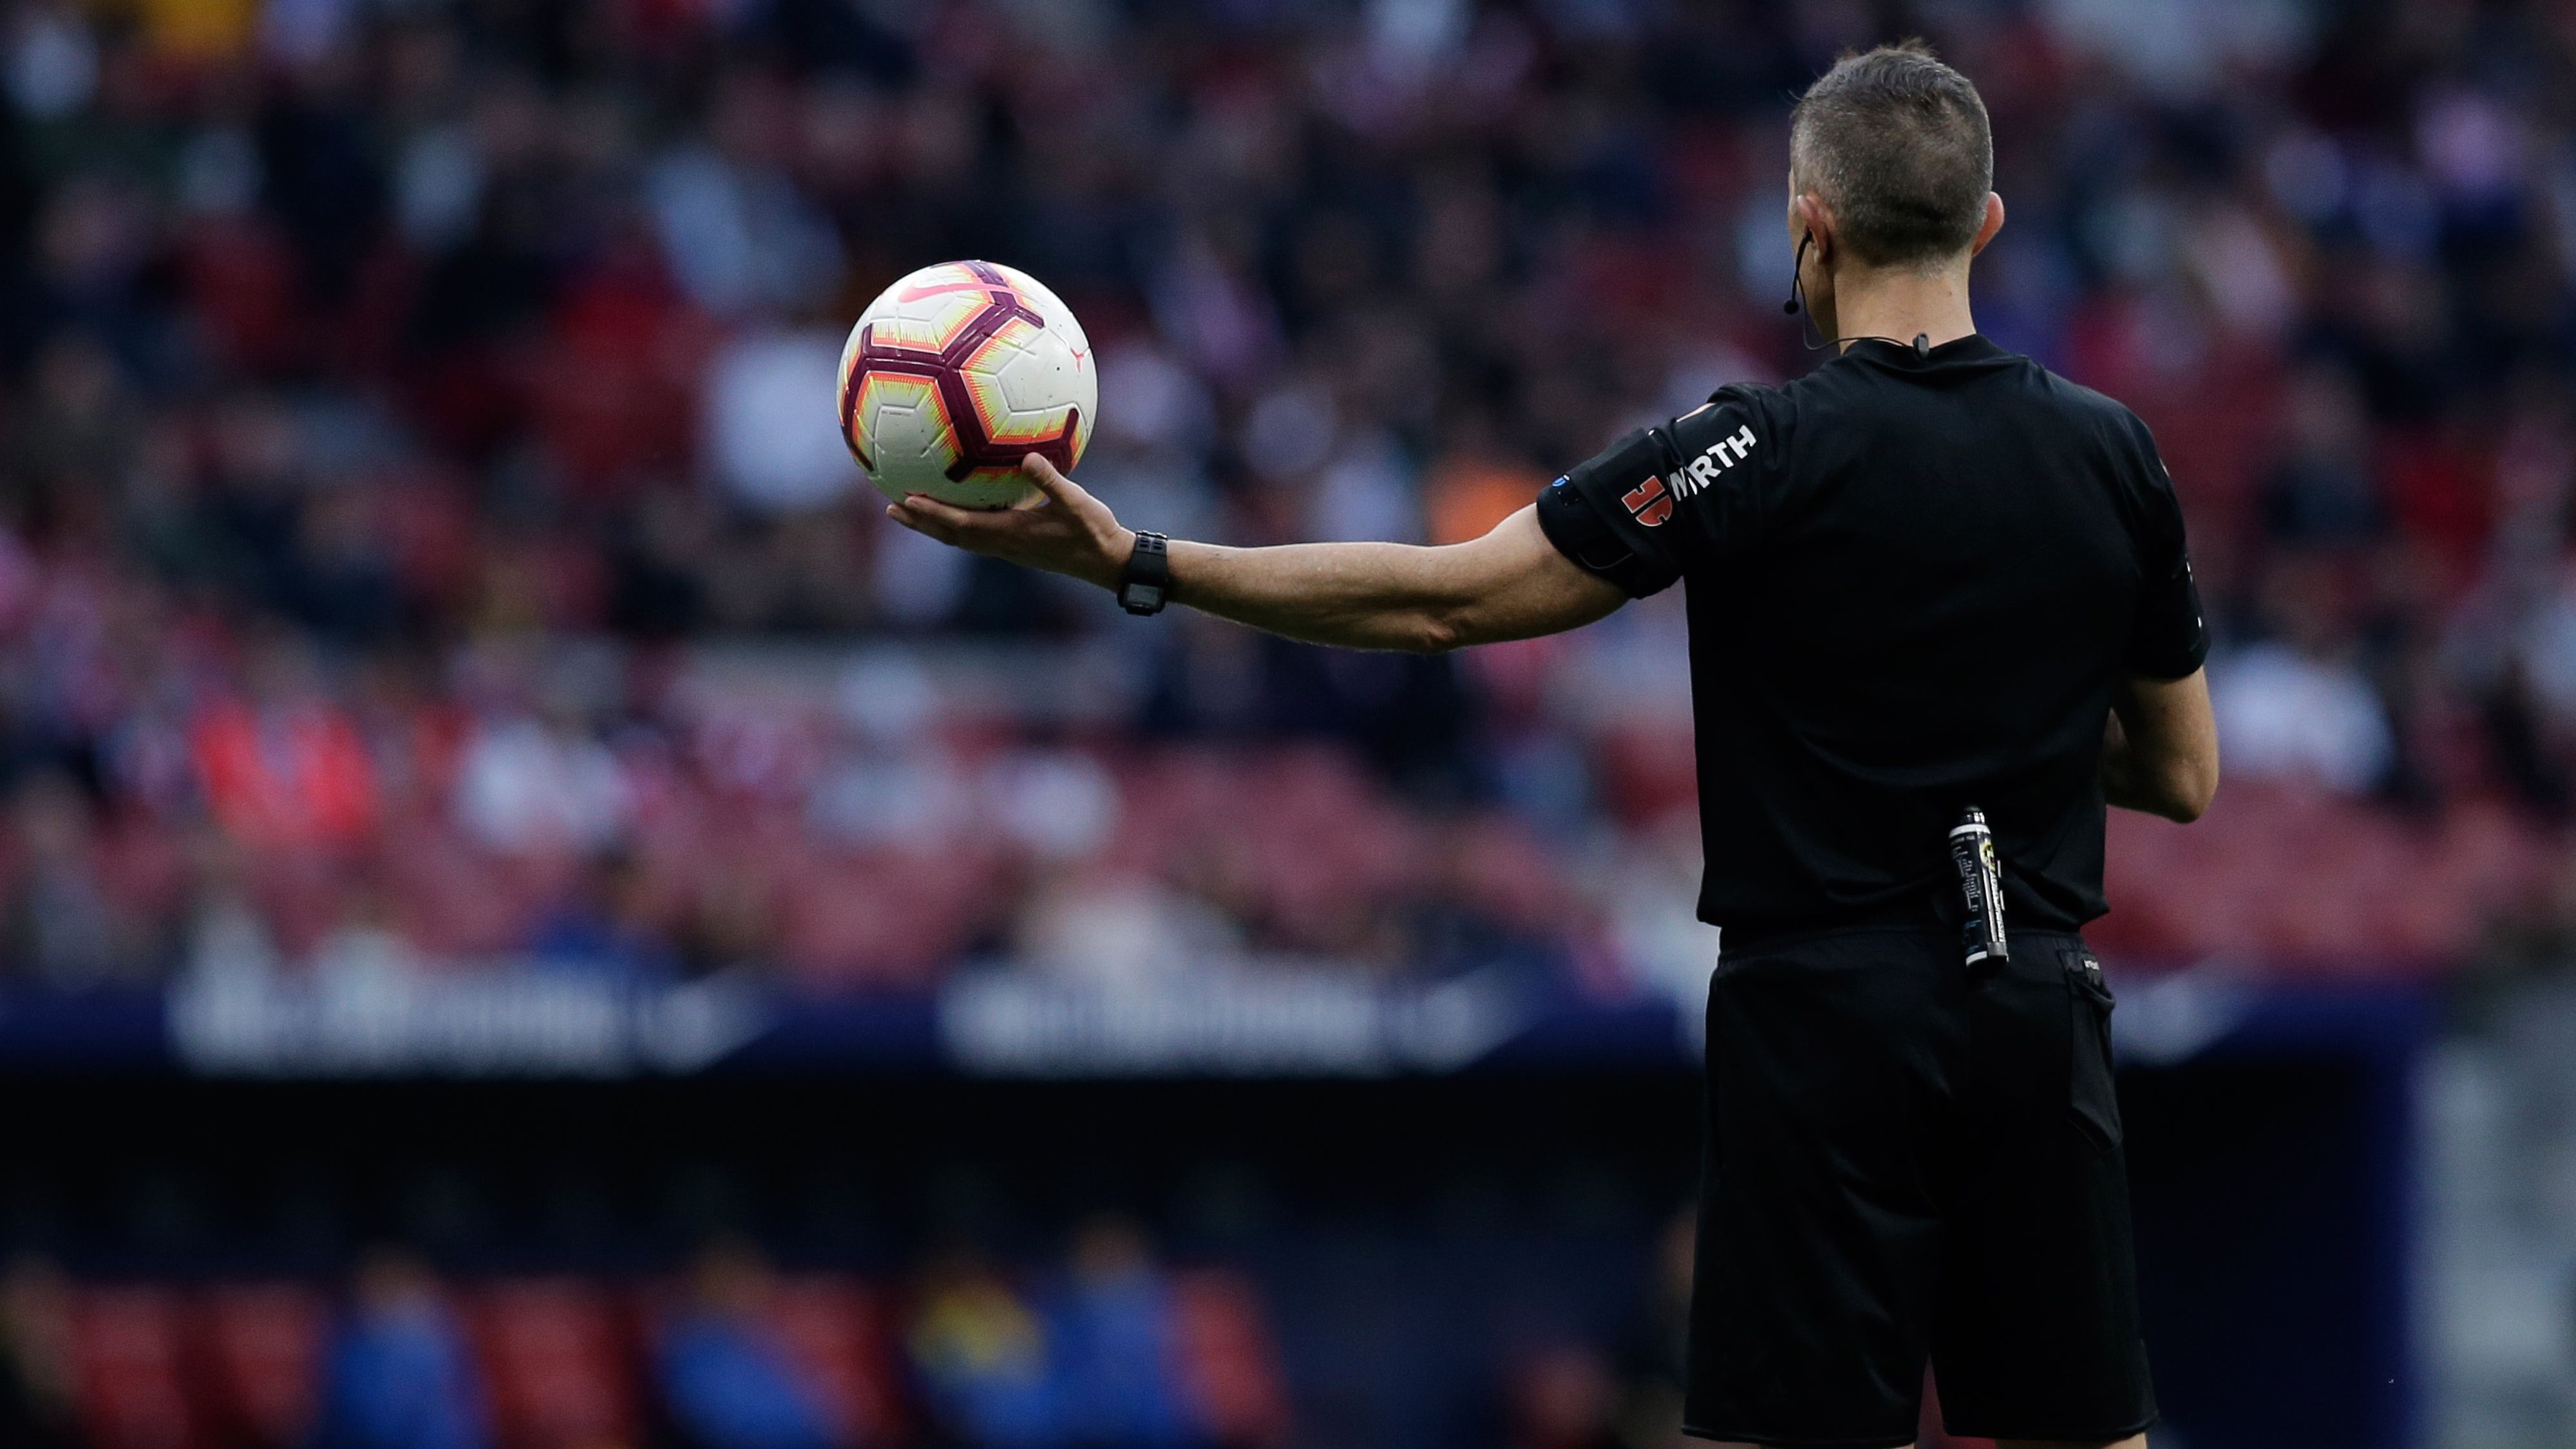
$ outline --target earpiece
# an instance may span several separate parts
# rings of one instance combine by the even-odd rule
[[[1802,288],[1801,277],[1804,257],[1813,240],[1812,230],[1803,234],[1793,266],[1791,295],[1783,304],[1784,315],[1796,315],[1802,308]]]
[[[1918,333],[1910,344],[1900,342],[1896,339],[1868,334],[1822,339],[1804,344],[1810,352],[1848,342],[1862,340],[1878,340],[1902,347],[1909,347],[1919,362],[1929,363],[1928,334]],[[1803,308],[1803,260],[1814,238],[1811,230],[1802,235],[1793,269],[1791,294],[1782,306],[1785,315],[1797,315]],[[1815,330],[1811,327],[1802,328],[1802,332]]]

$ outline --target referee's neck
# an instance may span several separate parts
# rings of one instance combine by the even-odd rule
[[[1833,282],[1835,313],[1833,335],[1856,341],[1867,337],[1892,338],[1907,343],[1920,336],[1936,347],[1976,332],[1968,295],[1968,258],[1953,263],[1931,268],[1894,267],[1877,269],[1847,262],[1836,268]]]

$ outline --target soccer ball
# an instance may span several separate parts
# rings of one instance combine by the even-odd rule
[[[1069,473],[1080,459],[1097,419],[1097,377],[1089,342],[1071,311],[1047,288],[1019,270],[979,260],[924,267],[899,281],[866,308],[849,334],[841,359],[838,404],[843,438],[872,483],[892,500],[919,492],[958,506],[985,508],[1011,506],[1034,491],[1018,470],[1023,456],[1035,452]]]

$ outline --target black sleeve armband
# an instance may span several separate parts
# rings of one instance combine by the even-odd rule
[[[1613,499],[1659,477],[1668,468],[1667,449],[1659,433],[1640,429],[1546,487],[1537,501],[1537,516],[1543,531],[1559,552],[1583,569],[1614,584],[1632,597],[1645,597],[1671,585],[1680,576],[1677,568],[1657,550],[1651,556],[1632,545],[1610,521],[1597,497],[1606,489]]]

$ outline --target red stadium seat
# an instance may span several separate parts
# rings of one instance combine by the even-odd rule
[[[1556,867],[1547,850],[1521,819],[1503,811],[1489,811],[1452,822],[1441,832],[1447,890],[1488,916],[1534,934],[1566,919],[1571,908],[1562,881],[1565,873]]]
[[[138,919],[151,919],[176,909],[186,892],[186,866],[176,834],[157,821],[137,816],[111,822],[100,832],[95,864],[101,889],[118,910]]]
[[[1243,777],[1228,823],[1244,837],[1267,908],[1286,929],[1319,945],[1333,944],[1347,917],[1417,885],[1428,851],[1417,824],[1374,789],[1348,757],[1336,751],[1309,749],[1283,753],[1259,763]]]
[[[1242,1275],[1226,1270],[1198,1270],[1179,1274],[1173,1284],[1182,1378],[1205,1415],[1215,1439],[1228,1446],[1266,1445],[1281,1440],[1289,1427],[1289,1412],[1284,1377],[1257,1289]]]
[[[638,475],[688,456],[691,447],[697,370],[714,341],[709,324],[676,298],[650,265],[621,257],[627,264],[602,266],[558,304],[547,333],[519,372],[548,455],[574,490],[592,497],[632,485]]]
[[[77,1397],[96,1449],[197,1449],[205,1440],[186,1389],[181,1350],[182,1308],[175,1291],[157,1285],[92,1288],[80,1294],[73,1308],[72,1349]]]
[[[842,988],[915,989],[929,984],[963,951],[990,902],[1005,895],[1001,861],[992,851],[968,845],[934,856],[882,850],[815,856],[808,846],[774,860],[770,878],[784,882],[780,916],[780,954],[799,981]]]
[[[525,934],[542,882],[520,862],[505,862],[490,857],[444,826],[425,821],[387,839],[379,855],[405,936],[430,954],[504,951]]]
[[[348,862],[328,853],[309,849],[259,849],[247,854],[252,894],[280,949],[293,956],[310,950],[340,922],[349,872]]]
[[[497,1439],[502,1449],[594,1449],[635,1444],[639,1420],[630,1341],[608,1292],[596,1284],[564,1277],[492,1283],[464,1296],[464,1317],[479,1354],[489,1390]]]
[[[1603,799],[1614,816],[1629,823],[1649,822],[1672,809],[1696,806],[1697,776],[1694,737],[1688,728],[1655,721],[1614,724],[1602,730],[1592,742],[1591,754]]]
[[[187,228],[179,239],[180,259],[207,347],[233,366],[258,368],[276,365],[291,353],[297,337],[295,262],[290,244],[272,227],[246,219],[211,222]]]
[[[194,1315],[203,1395],[219,1443],[248,1449],[287,1449],[303,1443],[317,1416],[328,1307],[322,1294],[303,1285],[276,1283],[219,1287],[205,1292]]]
[[[2435,828],[2311,787],[2240,781],[2224,788],[2207,817],[2187,828],[2126,812],[2112,812],[2106,882],[2113,913],[2087,931],[2098,947],[2125,957],[2179,960],[2225,953],[2262,961],[2276,973],[2345,975],[2431,970],[2475,948],[2489,919],[2526,904],[2550,868],[2552,849],[2546,833],[2501,811],[2463,805]]]
[[[1423,873],[1424,833],[1415,819],[1386,801],[1345,754],[1325,747],[1255,752],[1167,751],[1131,763],[1122,778],[1121,814],[1115,838],[1100,862],[1116,872],[1182,880],[1244,906],[1295,945],[1330,946],[1388,897],[1414,887]]]
[[[901,1426],[894,1364],[882,1303],[867,1286],[844,1277],[800,1277],[780,1280],[769,1316],[779,1343],[814,1388],[844,1445],[885,1445],[899,1441]]]

